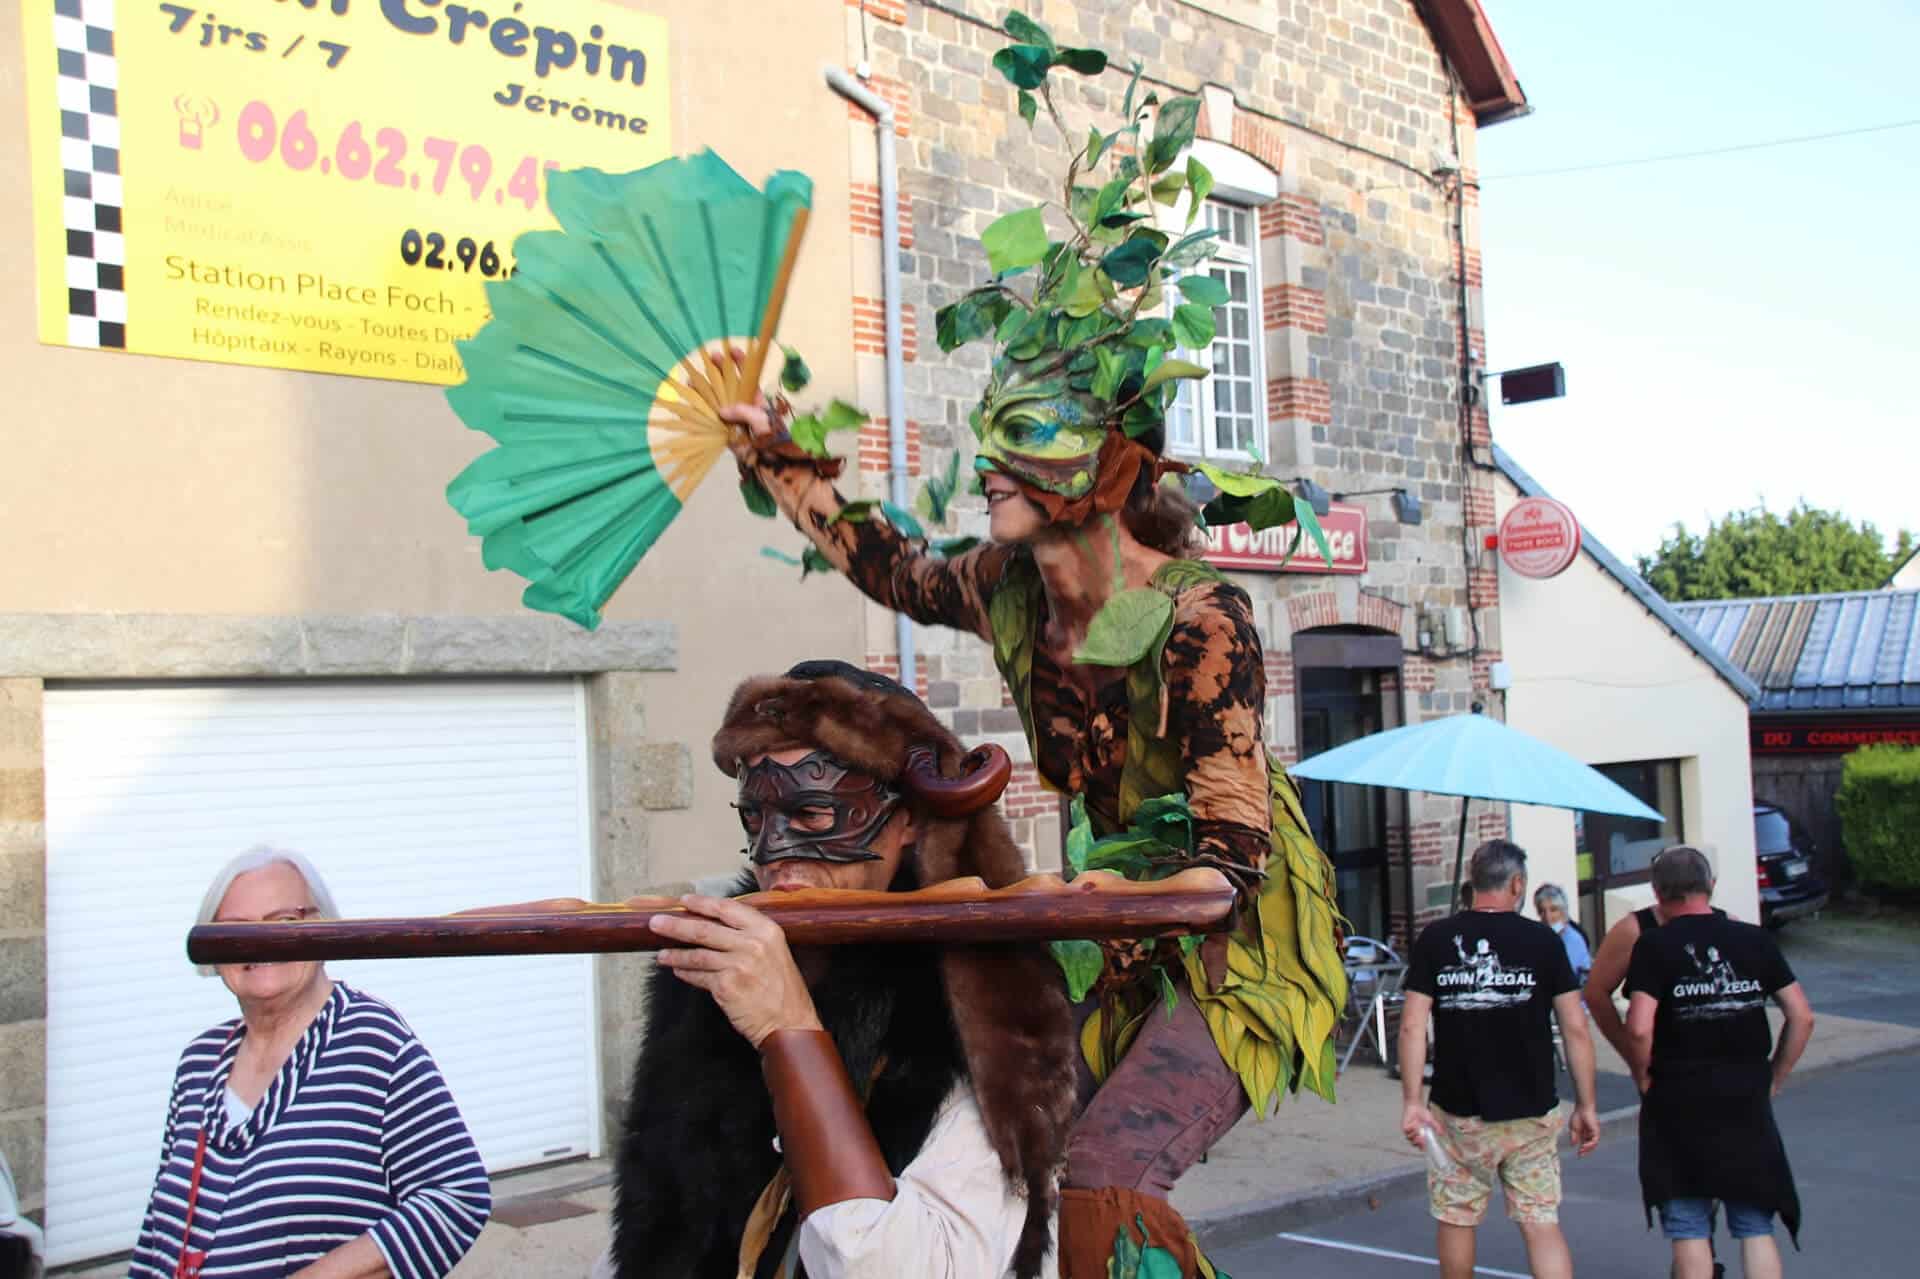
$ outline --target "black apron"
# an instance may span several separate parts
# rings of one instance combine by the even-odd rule
[[[1703,1198],[1748,1204],[1777,1214],[1797,1245],[1801,1216],[1796,1187],[1771,1104],[1771,1069],[1768,1063],[1704,1063],[1669,1068],[1656,1078],[1640,1109],[1639,1172],[1649,1224],[1656,1206],[1674,1199]]]

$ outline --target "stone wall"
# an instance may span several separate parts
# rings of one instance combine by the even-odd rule
[[[1405,487],[1425,505],[1420,526],[1397,524],[1383,495],[1367,498],[1371,565],[1363,581],[1244,574],[1269,652],[1269,742],[1284,759],[1295,754],[1290,636],[1313,625],[1363,626],[1399,634],[1410,651],[1429,610],[1474,607],[1476,655],[1408,656],[1405,678],[1409,720],[1463,711],[1486,696],[1486,664],[1499,656],[1497,576],[1469,569],[1465,546],[1478,546],[1492,521],[1491,478],[1463,458],[1462,429],[1485,444],[1485,413],[1460,404],[1462,330],[1482,364],[1474,123],[1410,0],[1335,0],[1329,3],[1060,0],[1026,8],[1062,42],[1106,49],[1115,65],[1101,78],[1073,81],[1058,102],[1076,143],[1089,124],[1112,128],[1134,59],[1159,95],[1201,94],[1200,136],[1264,165],[1279,193],[1258,209],[1258,266],[1263,295],[1268,471],[1284,477],[1307,476],[1334,493]],[[902,189],[909,208],[900,249],[908,313],[918,333],[933,333],[935,310],[986,278],[978,236],[999,215],[1057,195],[1068,150],[1044,112],[1030,131],[989,59],[1007,40],[995,29],[1005,5],[984,0],[879,5],[848,0],[848,64],[869,61],[872,85],[900,109]],[[1025,747],[985,647],[970,637],[918,629],[921,686],[964,739],[998,739],[1023,760]],[[972,457],[967,418],[984,382],[988,351],[978,345],[947,356],[923,342],[907,364],[907,411],[920,475],[944,466],[951,450]],[[1456,831],[1457,806],[1412,796],[1411,829]],[[868,663],[881,667],[894,660],[891,616],[870,607]],[[861,442],[863,491],[877,494],[884,483],[884,440]],[[857,183],[873,170],[871,123],[850,126]],[[1426,883],[1444,871],[1415,851],[1414,914],[1428,916]],[[871,405],[884,403],[878,351],[862,357],[861,390]],[[956,532],[983,532],[984,508],[971,496],[958,502]],[[1058,826],[1034,804],[1028,839],[1058,839]],[[853,230],[878,239],[877,195]],[[1494,825],[1476,820],[1472,838],[1484,838]],[[866,294],[856,252],[856,295]]]
[[[24,1211],[37,1212],[43,1200],[44,1179],[46,1064],[45,778],[42,747],[42,684],[37,678],[0,678],[0,1146],[13,1170]]]

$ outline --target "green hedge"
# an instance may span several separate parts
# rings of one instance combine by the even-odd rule
[[[1835,806],[1842,820],[1845,846],[1855,872],[1865,885],[1907,892],[1920,891],[1920,748],[1877,744],[1858,749],[1847,756]]]

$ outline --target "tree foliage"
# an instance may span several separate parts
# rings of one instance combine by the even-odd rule
[[[1664,598],[1675,602],[1876,589],[1882,587],[1915,545],[1913,532],[1901,529],[1891,550],[1872,523],[1855,524],[1840,513],[1811,507],[1803,501],[1783,517],[1762,507],[1711,522],[1705,534],[1695,535],[1678,522],[1654,555],[1638,557],[1639,574]]]

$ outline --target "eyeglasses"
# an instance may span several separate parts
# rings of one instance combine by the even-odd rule
[[[317,916],[320,910],[316,905],[277,911],[256,920],[228,918],[216,919],[215,923],[282,923],[297,922]]]

